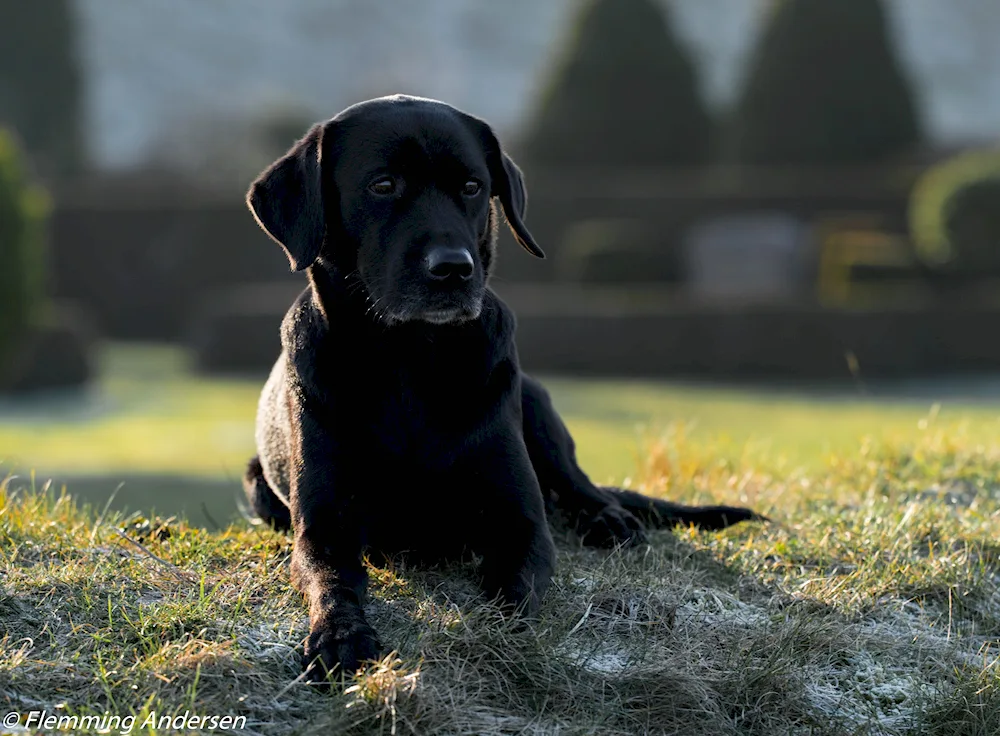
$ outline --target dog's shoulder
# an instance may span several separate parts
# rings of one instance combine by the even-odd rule
[[[282,348],[293,358],[305,352],[311,353],[322,340],[328,330],[328,326],[317,301],[312,287],[308,286],[299,295],[287,311],[281,323],[280,332]]]
[[[516,331],[516,318],[514,313],[511,309],[491,288],[487,288],[484,297],[482,313],[485,319],[485,326],[492,340],[498,347],[512,344]]]
[[[330,326],[325,312],[318,299],[312,286],[308,286],[300,294],[287,311],[282,321],[280,331],[282,352],[285,357],[286,380],[296,387],[296,393],[326,395],[329,387],[323,376],[328,373],[331,356],[330,345]]]

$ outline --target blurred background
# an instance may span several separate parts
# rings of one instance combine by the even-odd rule
[[[188,515],[200,524],[223,525],[237,514],[241,469],[253,451],[253,420],[259,388],[278,351],[277,324],[305,281],[255,225],[242,200],[249,181],[315,122],[361,99],[398,92],[438,98],[489,120],[524,171],[529,191],[528,225],[549,257],[536,262],[503,235],[494,287],[519,314],[518,343],[525,368],[546,378],[596,480],[622,482],[642,463],[648,437],[712,436],[736,458],[760,451],[776,464],[811,463],[873,431],[913,431],[948,413],[991,438],[1000,425],[1000,43],[1000,4],[990,0],[436,0],[396,4],[356,0],[0,0],[0,472],[40,486],[48,479],[93,502]]]

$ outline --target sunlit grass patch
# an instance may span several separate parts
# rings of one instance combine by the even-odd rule
[[[714,462],[745,462],[784,474],[798,468],[821,471],[831,459],[850,457],[866,436],[876,443],[916,441],[934,427],[961,427],[972,447],[989,444],[1000,432],[1000,397],[981,401],[959,395],[949,399],[851,393],[851,389],[784,391],[615,380],[588,380],[541,376],[574,435],[582,463],[598,482],[617,481],[636,474],[636,464],[649,442],[683,427],[692,444],[706,445]],[[0,467],[23,474],[33,469],[47,476],[165,474],[237,481],[254,448],[253,423],[263,378],[231,379],[199,375],[192,370],[190,355],[174,347],[112,345],[100,353],[98,380],[85,395],[23,402],[0,401]]]
[[[238,478],[253,449],[253,421],[262,381],[218,379],[197,376],[191,372],[188,355],[178,349],[156,346],[116,346],[101,353],[97,382],[84,395],[56,396],[35,400],[7,401],[0,405],[0,464],[21,474],[33,469],[50,473],[96,474],[163,473],[193,476]]]

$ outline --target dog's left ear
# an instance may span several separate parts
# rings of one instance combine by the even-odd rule
[[[269,166],[252,184],[246,196],[247,205],[263,230],[283,248],[293,271],[301,271],[314,263],[320,252],[325,234],[325,216],[321,181],[323,138],[326,125],[316,124],[284,155]]]
[[[471,122],[481,141],[486,157],[492,184],[491,196],[495,196],[500,200],[507,223],[516,240],[526,251],[539,258],[545,258],[545,254],[535,241],[523,222],[526,213],[527,195],[522,173],[518,166],[502,148],[498,139],[490,126],[484,121],[467,114],[464,116]]]

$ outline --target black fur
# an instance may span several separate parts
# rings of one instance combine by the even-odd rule
[[[643,540],[643,527],[691,522],[713,529],[757,517],[749,509],[683,507],[621,490],[596,487],[577,465],[572,440],[541,385],[520,372],[514,340],[515,317],[486,284],[496,243],[497,201],[519,244],[541,258],[542,252],[524,225],[526,195],[521,173],[485,122],[433,100],[398,96],[363,102],[316,126],[252,184],[246,201],[264,230],[284,248],[294,270],[307,270],[310,284],[287,313],[281,328],[282,351],[262,392],[257,423],[258,456],[248,464],[245,489],[257,514],[277,528],[293,530],[292,578],[309,599],[311,628],[305,650],[308,681],[323,682],[328,671],[351,672],[382,649],[361,608],[366,581],[362,551],[439,560],[472,551],[480,556],[483,590],[509,607],[533,614],[549,585],[555,556],[545,508],[562,513],[589,545],[633,544]],[[462,273],[429,265],[443,261],[469,264]]]

